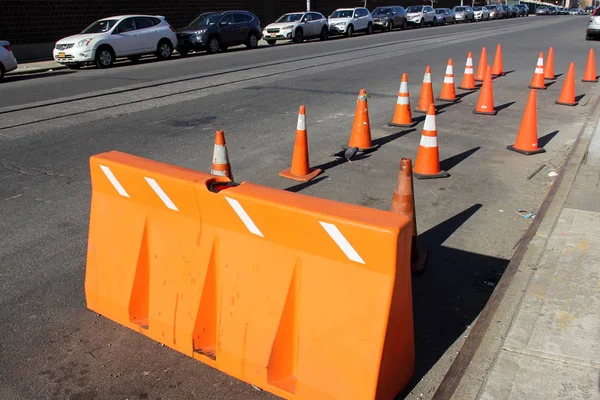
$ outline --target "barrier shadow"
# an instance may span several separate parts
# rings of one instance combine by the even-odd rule
[[[451,157],[443,160],[440,163],[440,168],[446,171],[450,170],[464,160],[473,154],[482,147],[476,147],[471,149]]]
[[[408,387],[396,396],[397,400],[404,399],[416,385],[438,361],[459,337],[463,336],[468,326],[472,324],[484,307],[510,260],[452,248],[442,245],[450,237],[481,208],[482,204],[475,204],[427,231],[419,235],[419,245],[428,249],[428,258],[426,270],[423,274],[412,278],[416,360],[415,373]]]
[[[545,135],[538,138],[538,147],[542,147],[542,148],[546,146],[559,132],[560,131],[556,130],[554,131],[549,133]]]
[[[392,141],[402,137],[417,130],[414,127],[409,129],[400,131],[383,137],[377,138],[372,140],[372,144],[380,147]]]
[[[321,175],[307,182],[303,182],[296,185],[291,186],[284,189],[283,190],[296,193],[301,191],[314,185],[324,180],[329,178],[329,177],[325,175]]]
[[[516,103],[513,100],[512,102],[508,102],[501,105],[495,107],[496,111],[500,112],[501,111],[507,108],[508,108],[514,104]]]

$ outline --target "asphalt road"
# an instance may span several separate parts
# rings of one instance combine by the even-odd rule
[[[437,118],[442,166],[452,174],[448,179],[415,182],[420,244],[430,249],[428,272],[413,279],[417,359],[416,379],[400,398],[430,398],[499,278],[530,221],[516,214],[517,207],[535,212],[553,179],[549,174],[561,164],[597,96],[597,84],[576,84],[581,103],[575,108],[555,106],[564,76],[538,95],[539,136],[548,153],[527,157],[506,150],[518,131],[538,53],[554,45],[556,73],[564,73],[570,61],[576,62],[578,79],[582,76],[588,48],[596,44],[584,40],[586,17],[557,17],[521,19],[398,32],[259,50],[128,65],[105,71],[85,70],[73,73],[9,79],[0,88],[0,230],[3,236],[0,257],[0,398],[141,399],[267,399],[272,397],[85,310],[83,287],[90,194],[88,160],[91,155],[114,149],[206,172],[210,168],[214,130],[225,129],[235,179],[386,210],[393,192],[400,157],[415,157],[423,124],[408,130],[388,128],[402,71],[409,74],[412,105],[416,105],[424,67],[431,64],[435,93],[439,93],[447,59],[453,57],[459,83],[467,51],[473,51],[477,60],[482,45],[487,47],[490,64],[497,44],[503,45],[505,76],[494,80],[494,100],[501,112],[493,117],[472,114],[478,93],[466,93],[459,103],[442,107]],[[370,92],[369,107],[373,138],[382,148],[363,159],[347,164],[332,157],[348,139],[358,91],[364,87]],[[276,175],[289,165],[299,104],[306,104],[312,164],[326,170],[318,180],[300,185]],[[542,165],[541,172],[528,179]]]

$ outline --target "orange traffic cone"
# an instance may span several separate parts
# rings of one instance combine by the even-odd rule
[[[486,72],[485,79],[481,88],[479,99],[475,109],[474,108],[473,113],[477,114],[490,115],[496,115],[497,111],[494,107],[493,92],[493,88],[491,68],[488,65]]]
[[[285,170],[280,172],[279,175],[293,180],[302,181],[309,181],[321,173],[321,169],[311,169],[309,164],[308,141],[306,125],[305,105],[300,106],[297,124],[296,135],[292,160],[291,168]]]
[[[487,51],[485,47],[483,47],[481,53],[477,71],[475,78],[476,81],[483,81],[485,78],[485,71],[488,65],[487,60]]]
[[[404,127],[414,127],[417,123],[412,120],[412,115],[410,105],[410,101],[408,85],[408,78],[406,73],[403,72],[400,86],[396,105],[394,115],[392,121],[388,123],[389,126]]]
[[[224,133],[222,130],[217,130],[216,133],[211,170],[211,174],[219,176],[225,176],[233,181],[233,178],[229,161],[226,143]]]
[[[476,90],[474,74],[473,65],[472,53],[469,51],[467,58],[465,69],[461,85],[457,88],[464,90]]]
[[[544,78],[544,66],[543,53],[540,53],[538,59],[536,67],[531,84],[529,86],[530,89],[546,90]]]
[[[500,44],[498,44],[497,47],[492,68],[492,77],[504,76],[503,69],[502,48]]]
[[[400,164],[399,172],[396,186],[390,208],[390,211],[408,217],[413,222],[413,228],[411,248],[411,271],[415,274],[424,272],[427,254],[427,250],[418,248],[417,235],[417,227],[415,211],[415,204],[413,183],[412,174],[412,163],[410,159],[406,158],[402,158]]]
[[[569,66],[569,67],[561,93],[559,99],[554,103],[561,105],[574,106],[578,104],[575,98],[575,65],[572,61]]]
[[[437,134],[435,118],[435,108],[432,103],[429,107],[424,124],[421,140],[416,159],[414,170],[414,177],[421,179],[443,178],[451,176],[450,174],[440,169],[439,154],[437,139]]]
[[[590,49],[589,52],[588,59],[586,65],[584,76],[582,82],[598,82],[597,74],[596,73],[595,58],[593,49]]]
[[[453,69],[453,64],[452,59],[449,59],[448,62],[444,79],[440,96],[436,99],[447,102],[456,102],[459,100],[456,96],[455,89]]]
[[[546,79],[553,80],[557,79],[554,73],[554,54],[553,47],[550,47],[548,52],[548,56],[544,68],[544,78]]]
[[[433,89],[431,81],[431,71],[430,66],[427,66],[425,72],[424,76],[418,105],[414,111],[421,113],[427,113],[429,105],[435,105],[434,100]]]
[[[508,149],[526,155],[531,155],[546,152],[543,148],[538,148],[537,125],[536,96],[536,91],[531,89],[519,131],[514,145],[507,146]]]
[[[358,148],[359,151],[364,151],[376,148],[377,146],[372,146],[370,124],[367,103],[368,96],[365,89],[361,89],[359,93],[356,107],[355,116],[350,138],[347,146],[343,148]]]

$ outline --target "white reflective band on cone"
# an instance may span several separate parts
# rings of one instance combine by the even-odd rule
[[[397,104],[402,105],[408,105],[409,103],[409,98],[405,96],[398,96],[397,100]]]
[[[472,58],[468,58],[466,64],[467,67],[472,67],[473,65],[473,63]]]
[[[471,76],[474,72],[473,68],[472,67],[468,68],[470,67],[466,68],[465,69],[465,74],[471,74]]]
[[[447,75],[444,79],[444,83],[454,83],[453,77],[448,77]]]
[[[436,116],[427,114],[425,120],[423,128],[423,130],[432,131],[436,131],[436,126],[435,117]]]
[[[211,169],[211,173],[212,175],[221,176],[225,176],[226,178],[226,172],[223,170],[217,170]]]
[[[228,158],[227,154],[226,147],[222,145],[216,145],[214,146],[213,159],[213,163],[216,164],[228,164]]]
[[[400,93],[404,93],[408,94],[408,83],[406,82],[401,82],[399,91]]]
[[[536,74],[543,74],[544,72],[545,71],[541,68],[536,68],[535,71]]]
[[[453,73],[453,67],[452,65],[448,65],[446,71],[446,75],[452,75]]]
[[[426,73],[424,76],[423,82],[426,83],[431,83],[431,77],[429,73]]]
[[[420,146],[424,147],[431,148],[437,147],[437,137],[425,136],[424,135],[421,137]]]
[[[297,130],[306,130],[306,118],[305,114],[300,114],[298,115]]]

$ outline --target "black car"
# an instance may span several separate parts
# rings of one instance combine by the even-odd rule
[[[518,4],[513,7],[516,7],[518,11],[518,16],[520,17],[524,16],[528,16],[529,12],[529,6],[525,4]]]
[[[406,29],[407,25],[406,12],[404,8],[400,6],[387,6],[385,7],[377,7],[372,11],[373,23],[373,28],[381,30],[390,31],[395,28]]]
[[[250,49],[258,47],[258,43],[262,36],[262,32],[259,19],[253,14],[247,11],[239,11],[211,12],[202,14],[187,26],[176,31],[178,41],[177,48],[178,52],[183,56],[187,55],[191,51],[196,51],[205,50],[210,53],[215,53],[221,51],[225,51],[229,46],[245,45]]]

